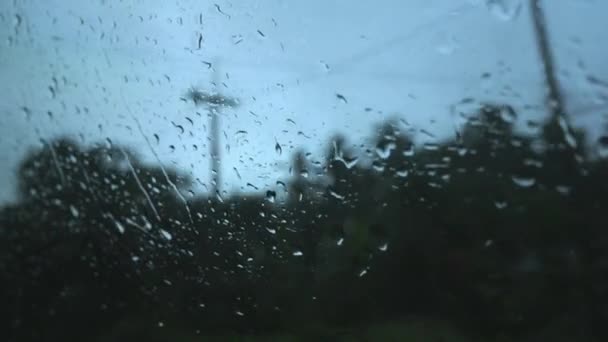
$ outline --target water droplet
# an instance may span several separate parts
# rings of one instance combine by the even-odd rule
[[[372,168],[376,171],[379,172],[383,172],[385,169],[385,165],[383,163],[376,161],[375,160],[372,164]]]
[[[179,130],[179,134],[183,134],[185,131],[184,127],[181,125],[174,123],[176,122],[171,122],[175,128],[177,128]]]
[[[296,251],[295,251],[291,254],[294,256],[303,256],[303,252],[298,250]]]
[[[298,131],[297,135],[298,134],[300,136],[302,136],[308,139],[312,138],[306,134],[302,131]]]
[[[565,137],[566,142],[571,148],[575,149],[578,145],[576,140],[572,133],[568,124],[563,116],[559,116],[558,119],[558,123],[564,134],[564,139]]]
[[[342,162],[346,167],[347,169],[351,169],[352,168],[358,163],[359,159],[358,157],[344,157],[343,153],[339,145],[336,141],[333,142],[334,152],[334,157],[333,155],[334,160]]]
[[[113,144],[111,139],[110,138],[106,138],[106,148],[108,149],[112,149]]]
[[[382,159],[387,159],[390,155],[392,151],[396,148],[396,146],[395,142],[391,141],[385,142],[387,141],[379,143],[376,147],[376,154]]]
[[[388,249],[388,243],[384,243],[379,246],[378,245],[378,250],[382,251],[383,252],[387,251]]]
[[[160,327],[160,328],[164,327],[164,322],[160,321],[158,323],[158,327]]]
[[[216,7],[217,12],[225,16],[230,19],[231,17],[227,13],[223,12],[223,11],[219,5],[218,4],[214,4],[215,9]]]
[[[337,93],[335,94],[336,98],[337,98],[345,104],[349,103],[348,102],[345,96],[341,94]]]
[[[528,188],[533,186],[536,182],[535,178],[531,177],[516,176],[512,176],[512,181],[517,185],[523,188]]]
[[[357,165],[359,158],[357,157],[350,158],[346,157],[342,157],[337,160],[344,162],[342,163],[348,168],[346,169],[350,169]]]
[[[543,162],[538,160],[528,158],[524,160],[524,165],[526,166],[530,166],[538,168],[542,168],[543,166]]]
[[[331,196],[339,200],[344,200],[345,198],[345,196],[339,194],[332,190],[330,190],[329,193]]]
[[[270,190],[266,192],[266,200],[271,203],[274,203],[276,198],[276,192]]]
[[[522,0],[486,0],[486,6],[488,10],[493,16],[502,21],[512,21],[516,19],[521,11],[522,5]]]
[[[77,208],[76,208],[72,205],[70,205],[70,211],[72,215],[74,218],[78,218],[79,216],[79,212]]]
[[[281,155],[282,153],[282,148],[281,146],[277,141],[275,145],[275,150],[278,155]]]
[[[31,110],[29,108],[24,106],[25,107],[21,107],[21,109],[25,116],[26,120],[30,120],[31,118],[31,114],[32,116]]]
[[[398,170],[400,171],[396,171],[395,175],[398,177],[402,178],[406,178],[407,177],[409,173],[408,170]]]
[[[13,23],[15,30],[16,30],[20,27],[23,20],[20,14],[15,14],[13,18]]]
[[[402,154],[406,157],[412,157],[415,153],[415,148],[413,144],[408,147],[408,148],[403,150]]]
[[[243,317],[245,314],[241,311],[237,310],[236,312],[235,310],[235,314],[238,316]]]
[[[321,59],[320,63],[323,69],[323,71],[328,72],[330,71],[330,67],[327,63],[322,60]]]
[[[434,143],[426,143],[423,145],[423,149],[429,151],[437,151],[439,149],[439,145]]]
[[[500,115],[503,121],[507,123],[513,123],[517,120],[517,115],[513,109],[509,106],[502,106],[500,110]]]
[[[266,230],[270,233],[274,235],[275,233],[276,235],[276,229],[266,227]]]
[[[48,86],[47,88],[49,91],[49,96],[52,98],[50,99],[55,99],[56,97],[56,92],[54,87],[52,86]]]
[[[339,246],[343,245],[344,239],[344,229],[343,225],[339,224],[335,224],[330,227],[329,231],[329,235],[331,239],[336,241],[336,245]]]
[[[118,221],[114,221],[117,229],[118,229],[119,233],[123,234],[125,231],[125,229],[123,225]]]
[[[368,269],[366,268],[362,270],[358,273],[359,278],[360,277],[361,277],[365,276],[368,272]]]
[[[496,208],[500,210],[506,208],[508,204],[506,203],[508,202],[502,201],[495,201],[494,203]]]
[[[163,237],[164,238],[169,241],[172,240],[172,235],[170,233],[163,229],[160,229],[160,233]]]
[[[571,188],[567,186],[563,185],[557,185],[555,188],[555,190],[559,193],[563,195],[567,195],[570,194],[571,190]]]

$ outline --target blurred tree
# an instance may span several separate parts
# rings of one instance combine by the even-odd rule
[[[556,122],[549,118],[540,136],[525,136],[514,130],[517,114],[509,105],[483,104],[469,115],[457,138],[417,143],[396,119],[378,125],[366,151],[360,151],[337,134],[327,145],[324,162],[315,162],[302,151],[294,153],[286,202],[275,202],[275,193],[197,196],[185,202],[178,194],[190,188],[192,179],[178,171],[142,163],[131,150],[109,143],[85,148],[66,138],[50,141],[26,156],[19,170],[19,202],[0,209],[0,298],[5,304],[1,310],[5,340],[84,339],[112,327],[111,340],[122,334],[153,338],[159,321],[184,330],[255,332],[317,329],[322,325],[345,326],[416,315],[446,318],[472,333],[490,337],[502,335],[518,340],[539,334],[542,328],[570,319],[573,328],[587,329],[597,338],[604,336],[607,303],[605,274],[608,242],[602,220],[608,192],[603,180],[608,169],[605,159],[591,159],[582,133],[573,134],[574,144],[552,139]],[[574,154],[561,153],[567,144]]]

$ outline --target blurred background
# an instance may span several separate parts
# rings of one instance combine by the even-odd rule
[[[556,0],[258,1],[244,3],[223,1],[10,0],[0,4],[0,286],[2,339],[9,341],[76,340],[113,341],[299,340],[392,341],[600,341],[608,336],[605,325],[608,314],[608,237],[602,211],[608,200],[608,72],[604,66],[606,30],[603,23],[608,4],[598,0]]]

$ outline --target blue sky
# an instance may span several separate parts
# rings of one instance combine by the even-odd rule
[[[0,3],[0,97],[0,171],[0,201],[11,199],[16,167],[26,150],[40,146],[39,140],[69,134],[88,144],[107,139],[134,147],[147,162],[156,161],[143,136],[151,140],[154,151],[166,165],[175,165],[208,184],[208,120],[205,111],[179,99],[191,85],[209,89],[215,72],[223,84],[221,92],[240,99],[240,108],[225,111],[222,116],[222,167],[225,191],[248,191],[247,182],[261,189],[271,187],[288,171],[290,154],[296,147],[304,147],[320,160],[328,139],[334,132],[343,132],[356,144],[371,134],[371,125],[392,117],[403,118],[415,128],[423,128],[441,139],[448,137],[459,123],[448,108],[466,96],[480,101],[505,101],[520,109],[520,122],[543,116],[543,81],[526,0],[464,0],[300,1],[278,0],[252,1],[23,0]],[[605,23],[608,3],[600,0],[544,0],[559,71],[570,111],[585,112],[573,119],[574,124],[597,128],[605,117],[608,87],[587,77],[608,80]],[[25,105],[32,110],[29,116],[19,109]],[[282,146],[283,154],[275,152],[276,141]],[[347,103],[336,98],[337,93],[344,95]],[[209,69],[204,62],[214,63]]]

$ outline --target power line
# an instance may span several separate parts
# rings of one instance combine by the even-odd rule
[[[317,73],[306,75],[297,78],[293,83],[301,85],[302,83],[315,82],[325,77],[332,77],[349,71],[354,64],[357,64],[386,52],[389,49],[396,45],[418,37],[423,34],[432,31],[429,29],[435,27],[440,23],[445,22],[445,17],[457,12],[461,12],[476,7],[472,4],[465,4],[451,9],[427,21],[416,26],[409,32],[397,35],[392,38],[365,48],[341,60],[332,63],[333,67],[330,73]],[[309,64],[296,64],[290,69],[286,69],[279,66],[280,62],[268,64],[261,64],[253,65],[248,63],[242,64],[237,61],[230,62],[232,68],[254,69],[258,73],[263,69],[275,71],[293,72],[296,69],[301,69],[308,68]],[[400,77],[412,79],[419,75],[402,73]],[[293,86],[294,84],[284,85],[287,86]],[[443,83],[444,79],[440,81]]]

